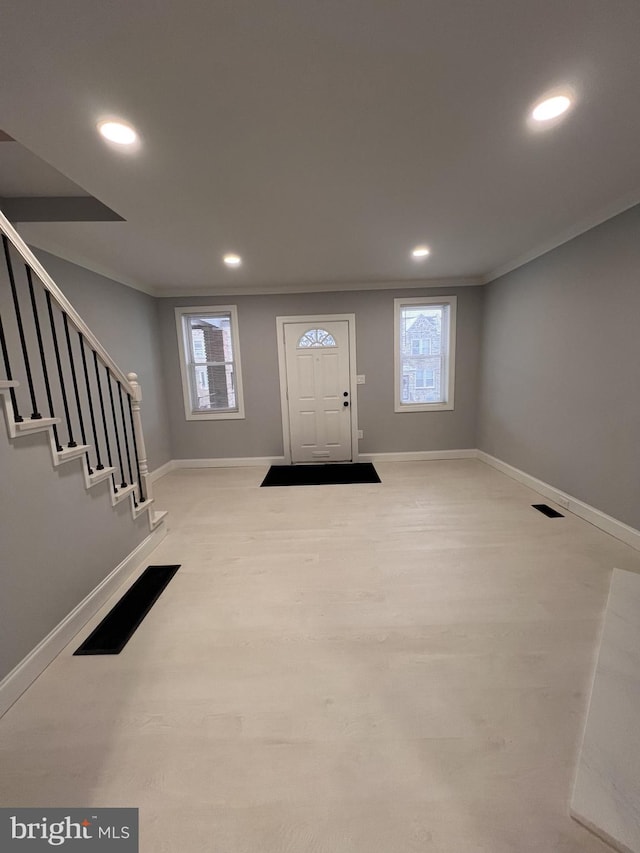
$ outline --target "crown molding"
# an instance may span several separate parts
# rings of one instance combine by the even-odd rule
[[[640,189],[636,188],[633,192],[628,193],[614,203],[603,208],[597,213],[578,222],[553,239],[541,244],[536,248],[496,268],[480,277],[480,283],[484,285],[542,256],[631,208],[640,203]]]
[[[225,297],[232,298],[239,295],[264,295],[358,291],[464,287],[479,286],[483,283],[480,277],[447,277],[449,278],[396,280],[388,281],[304,283],[300,284],[255,286],[249,285],[239,285],[230,290],[227,284],[223,289],[212,287],[191,289],[169,288],[156,288],[153,295],[162,298],[191,298],[195,296]]]
[[[42,241],[36,241],[22,235],[20,225],[16,228],[30,248],[37,254],[38,251],[43,251],[69,263],[76,265],[130,288],[144,293],[150,296],[158,296],[157,290],[134,279],[129,279],[110,269],[74,253],[70,253],[62,247],[55,243],[48,240]]]

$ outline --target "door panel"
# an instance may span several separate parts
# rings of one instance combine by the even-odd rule
[[[328,322],[284,323],[288,407],[292,462],[331,461],[348,461],[352,459],[351,438],[350,363],[349,348],[349,325],[347,319]]]
[[[298,382],[298,391],[300,399],[315,399],[316,394],[315,389],[315,375],[313,359],[312,355],[303,354],[299,356],[296,362],[296,366]]]
[[[300,430],[299,439],[301,446],[306,447],[315,448],[318,442],[316,415],[315,411],[301,411],[299,414],[299,420]]]
[[[337,410],[333,411],[327,411],[325,419],[326,427],[326,441],[327,445],[335,447],[339,446],[341,441],[342,412]]]
[[[321,371],[322,393],[325,400],[336,400],[336,390],[337,388],[340,395],[339,386],[339,369],[340,363],[339,356],[335,353],[322,353],[321,356],[323,362]]]

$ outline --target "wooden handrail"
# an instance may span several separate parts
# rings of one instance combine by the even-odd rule
[[[118,366],[114,360],[91,331],[89,327],[78,313],[16,230],[3,213],[0,210],[0,231],[6,234],[9,240],[28,265],[38,277],[45,289],[49,291],[61,310],[65,312],[73,325],[83,337],[129,394],[134,394],[134,389],[127,376]]]

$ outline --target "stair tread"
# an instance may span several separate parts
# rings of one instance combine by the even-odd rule
[[[65,447],[60,451],[56,451],[56,455],[60,460],[71,459],[75,458],[75,457],[84,455],[91,447],[91,445],[78,445],[75,447]]]
[[[168,514],[168,511],[159,510],[157,511],[153,511],[151,515],[151,521],[152,527],[154,527],[161,523]]]
[[[147,498],[142,502],[138,502],[135,506],[133,511],[134,513],[134,517],[137,518],[144,513],[148,511],[154,502],[154,498]]]
[[[102,469],[94,469],[93,473],[88,475],[90,481],[100,481],[109,477],[116,470],[115,467],[106,467]]]
[[[80,460],[80,465],[69,466],[68,473],[77,476],[86,491],[100,483],[108,482],[110,486],[95,490],[90,499],[103,498],[114,507],[123,502],[117,510],[119,516],[132,515],[134,519],[146,513],[151,529],[162,521],[166,513],[152,511],[153,499],[151,495],[138,502],[146,488],[148,474],[145,460],[136,458],[138,447],[144,452],[140,406],[142,395],[137,374],[123,372],[83,320],[4,214],[0,210],[0,224],[11,277],[9,251],[16,249],[26,264],[34,313],[37,308],[31,278],[32,270],[45,292],[54,340],[59,383],[67,429],[57,430],[64,418],[53,416],[53,400],[48,377],[47,359],[51,359],[51,353],[45,351],[41,338],[38,317],[34,314],[35,330],[40,352],[49,416],[40,416],[30,365],[28,349],[34,347],[33,334],[24,336],[16,291],[12,281],[16,317],[26,376],[21,372],[22,380],[11,378],[9,349],[17,349],[17,342],[11,335],[8,349],[3,332],[2,341],[4,364],[0,371],[0,409],[9,441],[21,444],[20,452],[29,450],[30,445],[39,446],[45,433],[50,463],[54,469],[71,460]],[[108,467],[93,467],[101,459],[92,400],[92,387],[86,359],[85,342],[89,355],[93,355],[97,388],[99,393]],[[85,396],[78,384],[68,320],[79,337],[86,389]],[[134,479],[130,453],[129,435],[133,441],[134,457],[137,467],[138,483],[116,482],[127,479],[121,453],[119,422],[122,426],[130,478]],[[56,337],[52,299],[57,312],[62,312],[68,353],[60,352]],[[69,372],[73,382],[78,419],[72,419],[64,384]],[[110,422],[104,403],[99,371],[100,366],[104,367],[113,417]],[[119,468],[111,465],[110,434],[112,430],[115,436],[118,454]],[[82,443],[70,447],[61,445],[62,434],[73,445],[73,430],[77,422]],[[90,416],[96,445],[86,443],[85,415]],[[121,419],[117,416],[111,382],[115,381],[119,399]],[[123,406],[123,392],[127,395],[130,420],[129,430]],[[131,513],[123,513],[124,502],[128,500]],[[26,442],[15,441],[26,435]],[[13,390],[22,387],[18,395]]]
[[[15,430],[22,432],[30,431],[36,429],[44,429],[56,424],[60,423],[60,418],[46,418],[36,419],[26,418],[21,422],[15,422]]]
[[[135,485],[131,484],[127,485],[123,487],[116,483],[117,487],[117,493],[114,489],[113,496],[113,500],[114,504],[119,502],[128,496],[132,494],[135,490]]]

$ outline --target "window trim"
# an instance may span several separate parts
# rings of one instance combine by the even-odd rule
[[[201,306],[184,306],[175,308],[177,339],[179,355],[185,417],[187,421],[245,419],[238,316],[236,305],[214,305]],[[229,314],[231,319],[231,339],[234,358],[235,371],[234,375],[237,406],[233,409],[215,411],[207,410],[200,412],[193,411],[191,401],[191,381],[189,367],[189,344],[186,333],[186,318],[193,315],[212,316],[218,314]]]
[[[315,315],[276,316],[276,321],[282,424],[285,464],[291,464],[291,442],[289,412],[287,392],[287,364],[285,342],[285,325],[289,323],[311,323],[318,324],[335,321],[347,320],[349,329],[350,396],[352,425],[351,438],[352,462],[357,462],[359,458],[358,393],[356,350],[356,313],[332,314],[326,314],[321,312]]]
[[[395,413],[420,412],[449,411],[454,409],[455,374],[457,298],[457,297],[453,296],[441,296],[410,298],[394,298],[394,409]],[[448,348],[448,358],[444,359],[441,352],[438,357],[443,359],[446,371],[446,401],[435,403],[402,403],[401,397],[402,389],[401,359],[400,348],[401,335],[400,331],[401,313],[404,307],[422,306],[423,305],[447,305],[449,309]]]

